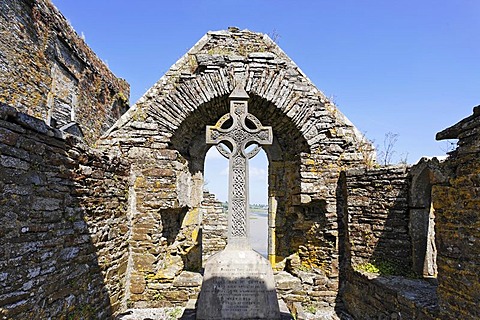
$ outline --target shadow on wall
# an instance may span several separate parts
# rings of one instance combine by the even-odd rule
[[[17,112],[6,105],[0,105],[0,192],[2,196],[0,202],[1,221],[0,242],[0,315],[7,318],[26,319],[69,318],[88,318],[107,319],[119,308],[124,295],[123,283],[126,271],[128,230],[125,212],[126,206],[125,191],[128,166],[118,160],[93,151],[72,136],[62,137],[62,133],[49,127],[42,121]]]
[[[280,320],[274,315],[278,313],[278,303],[276,290],[269,288],[262,278],[250,277],[240,277],[235,279],[231,279],[227,277],[216,276],[209,279],[202,284],[202,288],[199,299],[202,299],[202,306],[197,306],[197,319],[210,320],[219,319],[234,319],[249,318],[272,320]],[[282,316],[289,316],[289,314],[282,314]]]
[[[416,248],[411,238],[427,240],[428,225],[412,227],[412,209],[411,167],[386,167],[376,169],[351,169],[342,174],[339,180],[337,195],[340,205],[338,216],[344,216],[339,222],[344,226],[345,233],[340,236],[340,288],[337,300],[346,303],[347,310],[360,319],[395,315],[410,318],[434,319],[438,305],[435,292],[436,286],[420,279],[424,276],[422,267],[416,273],[412,263],[414,250],[422,251],[425,260],[426,242]],[[431,183],[419,179],[416,189],[424,189],[422,195],[417,191],[417,197],[423,197],[430,202]],[[430,223],[428,216],[430,207],[428,203],[426,224]],[[382,296],[381,302],[376,300],[375,296]],[[414,172],[414,181],[418,174]]]
[[[419,278],[434,278],[436,274],[435,257],[436,253],[434,237],[434,214],[432,208],[431,192],[433,184],[442,183],[445,179],[437,159],[428,160],[423,158],[419,163],[410,168],[404,167],[390,167],[370,170],[361,176],[352,171],[348,172],[346,176],[349,218],[348,223],[350,252],[352,252],[351,260],[353,265],[359,267],[376,267],[380,273],[388,275],[401,275]]]
[[[162,226],[162,236],[166,239],[168,247],[169,246],[173,245],[175,240],[179,233],[181,229],[183,221],[188,210],[185,206],[180,208],[174,208],[162,210],[161,209],[159,214],[161,218]]]
[[[374,267],[383,268],[386,273],[395,274],[407,274],[411,269],[411,239],[409,233],[409,204],[408,200],[409,186],[407,167],[393,167],[366,170],[349,170],[346,174],[346,200],[348,240],[347,244],[351,263],[353,268]]]
[[[166,240],[167,249],[170,255],[180,257],[183,263],[183,270],[192,271],[200,271],[201,267],[201,248],[202,232],[195,223],[191,224],[187,222],[191,219],[188,217],[197,214],[198,209],[194,208],[193,210],[186,207],[181,207],[179,208],[172,208],[160,210],[159,214],[162,222],[162,235]]]
[[[351,258],[348,245],[349,243],[348,220],[346,176],[343,170],[340,174],[335,192],[337,203],[337,219],[339,234],[338,233],[339,275],[339,285],[335,301],[335,313],[341,318],[342,313],[345,309],[343,301],[343,297],[347,280],[347,271],[350,267],[350,260]]]

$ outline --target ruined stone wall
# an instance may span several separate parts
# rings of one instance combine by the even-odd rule
[[[343,188],[345,192],[345,207],[348,229],[346,248],[348,248],[349,260],[353,266],[364,266],[368,263],[377,264],[389,269],[390,273],[402,274],[410,274],[419,277],[436,278],[436,257],[434,224],[434,213],[432,209],[431,189],[433,185],[440,184],[446,180],[444,171],[436,158],[431,159],[423,158],[417,164],[410,167],[394,167],[364,170],[360,169],[347,170]]]
[[[433,185],[444,184],[448,179],[448,174],[443,167],[442,163],[436,158],[428,159],[423,157],[419,162],[411,168],[409,174],[411,178],[409,197],[409,232],[412,242],[412,270],[417,276],[432,279],[437,278],[437,262],[436,264],[437,251],[435,243],[435,211],[433,207],[432,196],[432,189]]]
[[[129,193],[135,201],[131,207],[133,229],[131,245],[133,254],[130,298],[135,306],[152,306],[152,296],[161,297],[159,284],[171,286],[183,270],[198,271],[201,267],[200,218],[203,183],[204,160],[209,147],[205,142],[205,127],[216,123],[220,117],[229,112],[228,97],[237,83],[242,82],[249,97],[249,111],[265,126],[271,126],[274,136],[272,145],[263,147],[269,160],[269,207],[271,239],[269,257],[273,264],[280,263],[294,253],[303,261],[297,267],[312,271],[315,267],[322,282],[333,282],[332,288],[338,285],[338,240],[339,228],[336,203],[338,178],[342,168],[373,162],[371,146],[354,127],[267,35],[232,28],[227,31],[209,32],[156,83],[111,129],[100,143],[101,147],[119,149],[132,164],[132,185]],[[318,285],[317,290],[324,291],[316,300],[334,306],[337,292]],[[317,285],[310,283],[310,292]]]
[[[408,201],[409,191],[408,167],[389,167],[384,168],[366,170],[362,169],[354,169],[346,171],[347,220],[348,232],[347,245],[350,257],[352,268],[369,263],[396,269],[399,274],[411,270],[411,238],[409,234],[409,205]]]
[[[87,142],[92,143],[104,132],[128,109],[129,85],[124,80],[117,78],[76,33],[63,16],[49,0],[7,0],[0,2],[0,101],[10,105],[23,112],[46,121],[54,127],[60,128],[72,122],[79,122]]]
[[[214,194],[204,192],[200,210],[201,210],[202,221],[201,225],[202,231],[201,238],[202,236],[202,263],[203,265],[210,256],[224,249],[227,243],[228,222],[226,210],[223,208],[222,203],[217,200]]]
[[[436,292],[436,285],[423,280],[406,278],[401,276],[382,276],[362,271],[356,272],[348,271],[348,281],[343,289],[343,298],[348,311],[356,320],[383,319],[422,319],[426,320],[443,319],[438,317],[438,304]]]
[[[85,318],[106,319],[120,308],[125,300],[125,286],[128,255],[129,221],[126,215],[128,183],[128,165],[117,157],[91,149],[75,138],[50,127],[40,120],[19,112],[0,103],[0,225],[0,316],[10,319],[62,319]]]
[[[480,313],[478,306],[480,299],[480,284],[479,280],[480,268],[480,248],[478,244],[480,240],[480,137],[480,107],[476,106],[474,110],[474,114],[451,127],[437,134],[437,139],[459,139],[457,148],[450,156],[443,165],[449,175],[446,183],[433,186],[432,196],[436,219],[436,241],[438,253],[437,259],[438,277],[438,294],[442,319],[480,319]]]
[[[156,132],[157,124],[137,122],[135,124],[138,131],[130,133],[126,138],[130,148],[121,149],[125,158],[132,163],[130,177],[129,198],[130,202],[129,213],[131,220],[131,237],[130,241],[131,255],[129,266],[129,281],[127,285],[127,305],[131,307],[166,306],[180,302],[184,303],[187,296],[180,294],[173,282],[183,270],[199,271],[201,267],[201,254],[197,239],[199,235],[199,210],[200,200],[193,206],[191,192],[192,184],[191,177],[185,174],[187,164],[176,151],[165,148],[166,144],[155,141],[163,138]]]
[[[341,288],[341,297],[349,313],[357,319],[434,319],[437,311],[436,285],[423,280],[408,278],[415,274],[412,265],[412,256],[414,251],[426,250],[427,235],[417,235],[420,229],[428,228],[429,215],[427,210],[425,225],[411,228],[411,203],[417,204],[414,210],[421,210],[420,201],[429,209],[429,179],[420,182],[417,175],[424,172],[422,163],[412,178],[412,169],[406,166],[371,169],[355,169],[347,170],[341,182],[342,193],[344,197],[343,206],[346,231],[344,239],[344,251]],[[412,179],[417,181],[414,193],[411,189]],[[412,247],[412,238],[417,239],[415,244],[418,248]],[[415,194],[415,201],[410,200],[411,194]],[[421,266],[419,276],[423,275]],[[419,243],[422,238],[425,243]]]

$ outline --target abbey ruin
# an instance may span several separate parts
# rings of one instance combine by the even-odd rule
[[[5,319],[115,319],[129,309],[184,307],[199,296],[206,260],[226,246],[227,217],[214,195],[203,192],[205,155],[211,146],[205,142],[206,128],[229,112],[229,97],[238,85],[248,96],[248,110],[264,127],[271,127],[273,141],[262,146],[268,158],[268,258],[273,269],[277,296],[297,319],[480,319],[480,249],[479,164],[480,142],[480,107],[475,107],[471,116],[438,133],[436,139],[458,139],[458,144],[445,161],[425,158],[413,166],[378,166],[373,146],[267,35],[237,28],[206,33],[135,105],[128,106],[129,84],[115,76],[75,32],[49,0],[8,0],[0,3],[0,229],[0,318]]]

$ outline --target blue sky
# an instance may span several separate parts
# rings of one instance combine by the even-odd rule
[[[435,133],[471,114],[472,108],[480,102],[480,0],[414,0],[393,1],[377,0],[257,1],[179,0],[175,1],[71,0],[52,0],[102,60],[106,61],[113,72],[130,83],[132,104],[150,87],[191,47],[209,30],[220,30],[232,26],[259,32],[279,35],[277,43],[307,75],[317,87],[333,100],[345,115],[376,144],[381,145],[387,132],[398,133],[395,161],[408,154],[407,162],[414,163],[422,156],[443,155],[448,147],[447,142],[435,142]],[[251,202],[264,202],[265,196],[256,197],[266,193],[253,186]],[[258,176],[266,171],[266,164],[259,160],[251,165]],[[223,201],[225,186],[217,192],[215,179],[208,178],[209,186]],[[209,155],[215,174],[224,169],[215,162],[218,157]]]

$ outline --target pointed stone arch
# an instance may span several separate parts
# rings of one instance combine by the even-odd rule
[[[269,255],[272,262],[278,262],[293,254],[299,257],[303,267],[319,269],[333,281],[338,281],[338,235],[341,231],[336,204],[336,191],[339,172],[346,167],[367,164],[374,160],[373,148],[347,119],[311,82],[295,64],[268,36],[244,30],[231,29],[227,31],[209,32],[158,81],[105,135],[101,144],[116,148],[127,156],[132,164],[131,183],[129,191],[132,231],[130,244],[132,255],[130,266],[131,274],[130,292],[132,300],[149,302],[156,280],[161,279],[162,283],[173,283],[173,279],[183,270],[196,270],[201,268],[201,237],[199,209],[203,193],[203,164],[208,147],[205,143],[205,126],[216,122],[228,109],[227,97],[239,81],[250,96],[249,109],[264,125],[273,127],[274,144],[264,148],[269,160],[269,211],[272,243]],[[326,295],[324,299],[335,299]]]

